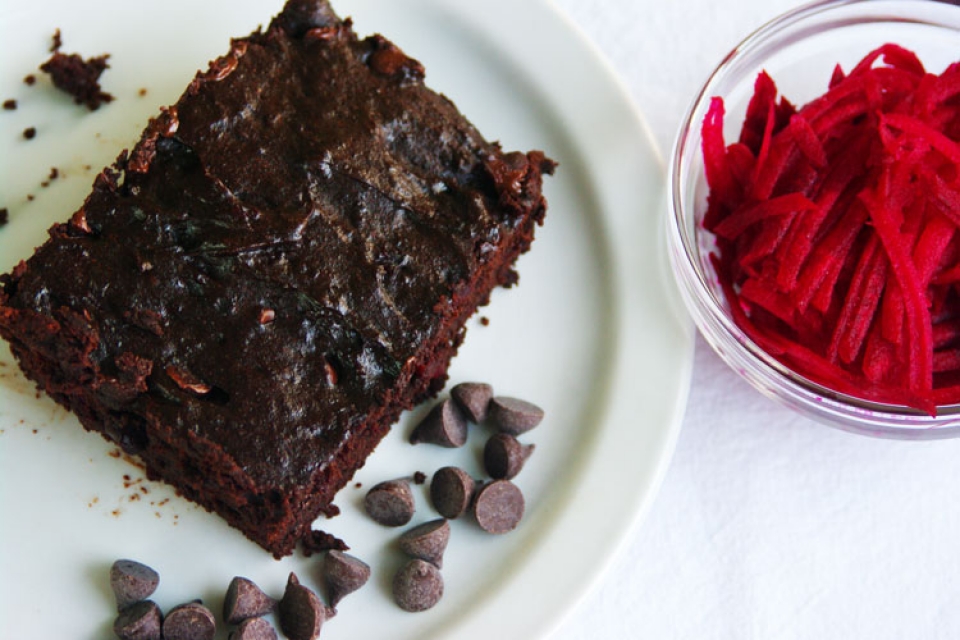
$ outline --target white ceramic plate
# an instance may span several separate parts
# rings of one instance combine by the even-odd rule
[[[542,148],[561,165],[548,183],[549,213],[532,252],[519,261],[520,287],[496,293],[482,313],[491,323],[471,322],[465,344],[451,369],[451,381],[491,381],[498,392],[537,401],[548,414],[543,425],[523,438],[538,447],[517,482],[527,497],[528,513],[515,533],[489,537],[467,520],[455,520],[444,564],[445,596],[437,608],[422,614],[404,613],[390,601],[390,577],[402,561],[394,532],[364,518],[359,507],[366,488],[379,481],[456,463],[481,476],[479,457],[487,432],[477,429],[461,451],[406,444],[406,437],[423,408],[406,416],[376,451],[338,500],[343,515],[317,525],[347,540],[355,553],[374,567],[370,585],[346,599],[324,629],[324,638],[532,638],[549,633],[592,584],[651,501],[672,451],[686,396],[692,357],[692,329],[675,301],[660,238],[662,168],[636,112],[598,56],[548,3],[343,0],[336,9],[354,17],[358,33],[383,32],[426,64],[428,84],[450,96],[480,129],[510,149]],[[153,482],[98,436],[83,432],[75,418],[33,391],[2,344],[0,359],[0,638],[110,638],[113,613],[106,572],[116,557],[140,559],[160,571],[162,583],[154,598],[164,609],[200,597],[219,614],[226,585],[234,575],[245,575],[278,596],[290,570],[318,589],[319,560],[294,557],[277,561],[219,520]],[[173,102],[198,67],[225,50],[227,39],[266,23],[279,2],[156,2],[45,0],[4,5],[0,29],[4,50],[0,72],[0,99],[17,98],[19,109],[0,112],[0,206],[10,209],[10,223],[0,230],[0,270],[7,271],[44,239],[47,226],[68,216],[82,201],[96,171],[132,142],[157,106]],[[50,87],[46,78],[29,88],[21,80],[43,60],[54,28],[62,28],[65,52],[113,54],[102,84],[117,100],[90,114]],[[422,485],[414,524],[434,517]],[[20,134],[28,126],[37,127],[37,138],[26,142]],[[62,176],[43,187],[52,166]]]

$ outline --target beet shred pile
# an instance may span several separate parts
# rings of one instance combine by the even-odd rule
[[[722,99],[713,97],[702,126],[703,154],[709,193],[703,226],[716,236],[716,251],[710,256],[736,323],[756,344],[798,374],[836,391],[873,401],[904,405],[935,415],[937,406],[960,402],[960,141],[960,62],[952,65],[939,75],[928,73],[913,51],[888,43],[871,52],[847,74],[837,65],[825,94],[799,109],[780,96],[772,79],[765,72],[758,75],[738,142],[726,145],[723,132],[724,107]]]

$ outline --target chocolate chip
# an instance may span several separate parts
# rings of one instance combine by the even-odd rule
[[[476,424],[482,423],[487,417],[490,402],[493,396],[493,389],[491,385],[484,383],[465,382],[455,385],[450,391],[451,396],[469,420]]]
[[[433,505],[439,514],[449,519],[455,519],[461,515],[468,509],[475,490],[476,484],[473,478],[463,470],[457,467],[449,466],[440,469],[435,472],[430,485],[430,494]]]
[[[477,522],[481,528],[489,533],[500,534],[512,531],[519,523],[523,515],[525,506],[523,495],[517,487],[508,480],[496,480],[481,488],[476,497],[473,509]]]
[[[279,622],[282,632],[291,640],[316,640],[319,636],[326,614],[325,607],[313,591],[300,584],[295,574],[291,573],[283,596],[278,605]]]
[[[37,131],[35,127],[31,126],[23,130],[22,134],[23,138],[28,140],[33,139],[36,135]]]
[[[378,523],[388,526],[401,526],[406,524],[412,519],[415,509],[414,497],[408,482],[404,480],[393,480],[379,483],[370,489],[366,495],[364,502],[364,507],[368,515]]]
[[[444,587],[442,577],[438,568],[432,564],[419,558],[414,558],[401,568],[394,577],[393,586],[393,594],[395,602],[405,611],[418,612],[429,609],[438,603],[443,594]]]
[[[418,425],[411,434],[410,440],[411,444],[424,443],[435,444],[450,448],[462,447],[467,441],[467,425],[466,418],[455,403],[449,399],[445,399],[436,405]]]
[[[371,571],[369,565],[355,557],[345,553],[333,550],[327,553],[323,565],[322,573],[328,587],[328,594],[330,606],[335,610],[338,603],[346,596],[362,587],[370,577]]]
[[[162,621],[162,635],[164,640],[213,640],[216,632],[216,625],[213,613],[207,608],[198,602],[190,602],[176,607],[169,611]]]
[[[17,110],[17,101],[14,99],[8,99],[3,102],[3,110]]]
[[[399,539],[399,545],[402,550],[409,555],[429,562],[438,568],[442,568],[443,555],[448,543],[450,534],[450,529],[447,519],[440,518],[419,525],[405,532]]]
[[[259,617],[254,617],[243,621],[229,636],[228,640],[278,640],[277,634],[274,628],[265,618]]]
[[[115,620],[113,627],[115,635],[121,640],[161,640],[161,625],[162,617],[160,609],[154,601],[144,600],[132,604],[124,609]]]
[[[544,411],[539,407],[529,402],[511,397],[494,397],[491,401],[489,411],[489,418],[493,421],[500,431],[516,436],[526,432],[537,426],[543,419]]]
[[[499,433],[492,436],[485,445],[483,457],[485,470],[493,479],[512,479],[521,471],[526,461],[533,452],[535,445],[523,445],[512,435],[504,433]]]
[[[246,578],[238,576],[232,579],[226,593],[223,608],[223,617],[228,624],[237,624],[251,618],[262,616],[273,611],[276,605],[276,601],[267,595],[254,583]]]
[[[159,582],[159,574],[147,565],[129,559],[121,559],[114,562],[110,570],[110,585],[116,599],[118,611],[138,601],[145,600],[155,592]]]

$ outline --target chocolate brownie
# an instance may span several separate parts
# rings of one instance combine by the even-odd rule
[[[289,554],[319,514],[335,512],[334,499],[404,410],[437,392],[444,384],[449,363],[463,339],[466,320],[497,286],[515,283],[514,261],[529,246],[546,210],[540,178],[555,167],[540,151],[507,153],[481,136],[448,99],[424,87],[424,67],[380,35],[362,39],[321,0],[291,0],[267,29],[233,41],[230,51],[196,76],[177,103],[150,122],[136,146],[97,176],[92,192],[68,222],[52,227],[49,240],[0,280],[0,330],[26,374],[57,401],[76,413],[85,428],[101,433],[144,461],[150,478],[163,479],[279,557]]]

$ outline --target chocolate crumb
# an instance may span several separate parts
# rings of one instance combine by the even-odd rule
[[[29,140],[35,138],[37,132],[36,128],[31,126],[23,130],[22,134],[25,139]]]
[[[49,51],[52,53],[57,52],[61,48],[62,44],[61,29],[57,28],[54,33],[52,37],[52,41],[51,46]]]
[[[60,175],[60,170],[56,167],[51,167],[50,172],[48,175],[48,181],[52,181],[57,179]]]
[[[28,194],[26,198],[28,199],[26,200],[31,202],[35,200],[35,196],[32,194]],[[41,397],[38,392],[37,398],[39,398]]]
[[[147,95],[147,89],[145,88],[140,88],[138,92],[138,96],[143,97]]]
[[[361,482],[356,482],[355,484],[355,488],[359,489],[363,486]]]
[[[99,79],[104,70],[109,67],[107,61],[110,54],[105,54],[86,59],[77,54],[64,54],[56,51],[50,59],[41,65],[40,69],[50,75],[53,85],[57,88],[72,96],[76,104],[86,106],[90,111],[97,110],[102,104],[111,102],[114,98],[111,94],[104,92],[99,85]]]
[[[8,111],[16,110],[18,105],[16,99],[8,99],[4,101],[2,106],[4,110],[10,110]]]
[[[0,226],[6,225],[9,221],[9,212],[7,208],[0,208]]]
[[[315,554],[333,550],[342,551],[350,550],[344,541],[329,533],[318,530],[312,530],[301,539],[301,549],[305,557],[309,557]]]
[[[480,324],[483,326],[489,326],[490,322],[489,318],[485,317],[486,316],[481,316],[480,319]]]
[[[420,485],[424,484],[427,478],[426,474],[420,471],[416,471],[413,475],[413,481],[416,485]]]
[[[23,80],[24,83],[29,86],[33,86],[36,82],[36,76],[32,74],[28,74],[30,75],[25,76]]]

